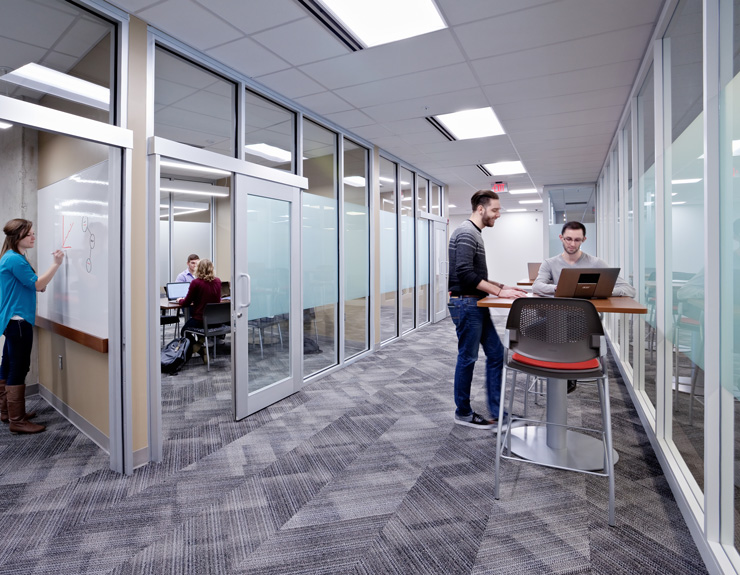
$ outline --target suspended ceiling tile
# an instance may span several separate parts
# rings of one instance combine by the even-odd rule
[[[495,110],[499,120],[507,120],[533,117],[533,112],[537,117],[568,113],[577,113],[585,110],[600,109],[615,107],[623,110],[629,96],[631,85],[617,88],[602,89],[572,94],[564,96],[542,98],[538,97],[521,99],[517,102],[496,105]]]
[[[288,63],[249,38],[241,38],[206,51],[208,55],[250,78],[280,71],[291,67]]]
[[[357,135],[362,137],[370,141],[374,141],[375,138],[384,137],[388,137],[392,135],[388,130],[379,124],[374,123],[366,126],[360,126],[355,128],[354,131]]]
[[[2,54],[2,63],[0,66],[9,68],[14,70],[31,61],[37,62],[42,58],[47,51],[46,48],[27,45],[23,43],[0,36],[0,54]],[[0,86],[7,86],[6,82],[0,82]]]
[[[375,124],[374,120],[359,110],[353,109],[344,111],[326,114],[326,117],[333,122],[348,129],[353,129],[358,127],[371,125]]]
[[[161,0],[110,0],[110,3],[132,14],[136,14],[141,11],[161,2]]]
[[[371,82],[356,86],[336,90],[336,93],[358,108],[368,107],[448,92],[451,85],[458,89],[472,88],[477,86],[477,82],[470,69],[466,64],[456,64],[451,66],[418,72],[399,77]]]
[[[373,105],[362,108],[364,112],[379,122],[386,123],[402,120],[419,118],[451,112],[463,109],[485,107],[487,103],[479,88],[474,87],[464,90],[456,90],[449,92],[431,95],[426,95],[416,98],[379,105]]]
[[[168,0],[143,10],[136,15],[151,23],[157,28],[177,38],[187,39],[187,43],[199,49],[204,50],[239,38],[242,34],[235,28],[191,0]]]
[[[27,17],[29,8],[26,2],[15,1],[11,2],[2,2],[2,20],[0,20],[0,37],[6,38],[23,42],[27,48],[29,44],[45,48],[51,48],[75,20],[75,15],[47,5],[35,3],[33,7],[34,14],[33,19]],[[3,51],[0,66],[9,66],[5,62],[5,55]],[[4,26],[2,22],[12,22],[14,26]]]
[[[262,75],[256,78],[261,83],[280,94],[293,99],[315,93],[323,92],[326,89],[295,68],[285,70],[267,75]]]
[[[256,41],[293,65],[297,66],[325,59],[347,54],[350,50],[313,18],[308,17],[250,36]]]
[[[553,98],[602,89],[618,88],[631,89],[639,60],[629,60],[627,61],[558,73],[549,73],[534,77],[508,82],[499,82],[486,85],[482,88],[496,110],[501,104],[515,103],[521,100],[528,101],[533,98]]]
[[[544,47],[472,61],[472,66],[479,77],[499,78],[510,81],[610,64],[626,60],[640,60],[646,48],[653,25],[644,25],[616,32],[607,33]]]
[[[651,31],[656,12],[655,1],[635,0],[621,0],[617,2],[606,0],[560,0],[528,9],[515,11],[492,19],[482,19],[456,28],[459,40],[468,57],[473,60],[498,55],[509,55],[516,52],[541,47],[552,48],[561,43],[615,31],[620,31],[646,24]],[[645,5],[652,9],[645,10]]]
[[[223,19],[238,28],[245,34],[251,34],[285,24],[295,20],[305,19],[309,13],[294,0],[271,0],[267,2],[236,0],[195,0],[208,10],[217,14]]]
[[[514,119],[501,120],[506,129],[514,133],[518,133],[522,131],[543,129],[566,128],[570,126],[597,123],[607,121],[612,121],[612,126],[617,123],[623,111],[623,105],[595,109],[591,109],[559,114],[540,115],[536,115]]]
[[[335,89],[392,78],[463,62],[465,58],[448,29],[393,43],[386,44],[347,54],[328,60],[305,65],[302,69],[330,89]]]
[[[346,111],[353,109],[352,106],[331,92],[324,92],[299,98],[296,101],[303,106],[319,114],[324,115],[328,113]]]
[[[457,25],[486,18],[489,18],[552,2],[552,0],[518,0],[515,2],[496,2],[489,0],[435,0],[437,5],[445,20],[450,25]]]

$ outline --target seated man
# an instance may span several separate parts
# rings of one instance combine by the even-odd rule
[[[187,268],[176,277],[176,282],[186,282],[191,283],[195,277],[195,273],[197,269],[200,259],[198,255],[193,253],[188,256],[187,263]]]
[[[586,240],[586,228],[581,222],[571,221],[564,224],[559,237],[563,245],[564,250],[561,254],[547,259],[541,264],[537,278],[533,285],[533,294],[539,296],[553,296],[562,270],[567,267],[574,268],[587,268],[610,267],[601,259],[581,251],[581,246]],[[620,277],[616,282],[612,295],[632,297],[636,296],[636,290]]]

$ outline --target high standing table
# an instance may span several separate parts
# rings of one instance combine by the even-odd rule
[[[595,437],[567,429],[567,380],[547,379],[547,426],[524,426],[515,428],[510,431],[512,452],[523,458],[560,468],[572,468],[584,470],[598,470],[604,467],[604,451],[603,442]],[[599,313],[624,313],[647,314],[647,307],[628,297],[610,297],[612,298],[590,300]],[[489,296],[478,301],[478,307],[510,308],[514,300]],[[618,457],[615,450],[614,459],[615,463]]]

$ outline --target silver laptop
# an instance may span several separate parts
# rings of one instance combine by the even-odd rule
[[[172,282],[166,284],[165,289],[168,301],[175,301],[186,296],[190,287],[190,283],[186,282]]]
[[[535,281],[537,277],[541,263],[542,262],[531,262],[527,264],[528,268],[528,277],[530,281]]]
[[[566,268],[561,271],[559,280],[556,288],[555,297],[564,297],[594,299],[607,298],[611,296],[621,268]]]

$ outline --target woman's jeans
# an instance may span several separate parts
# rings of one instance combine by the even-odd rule
[[[4,333],[5,339],[2,355],[2,362],[0,366],[0,380],[5,380],[8,386],[24,384],[26,376],[30,368],[31,352],[33,341],[33,326],[24,320],[10,320]]]
[[[473,412],[470,403],[470,393],[475,364],[478,357],[478,348],[482,345],[486,358],[486,382],[488,409],[493,418],[498,418],[499,410],[504,349],[491,319],[489,309],[477,307],[478,298],[470,297],[453,297],[447,305],[456,328],[458,340],[458,355],[454,379],[454,397],[456,405],[456,415],[460,417],[470,416]]]

